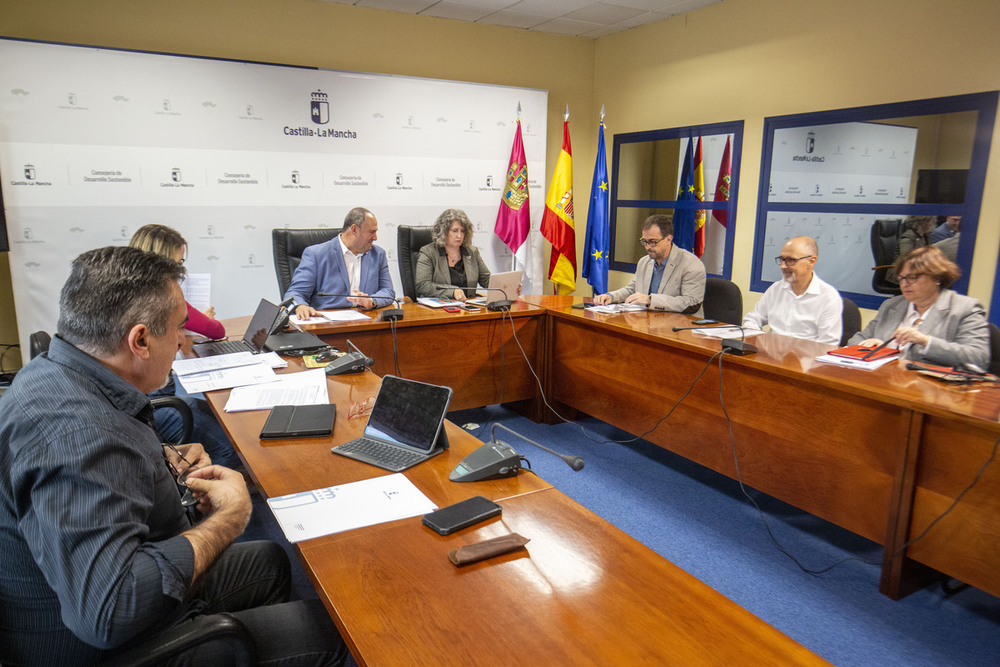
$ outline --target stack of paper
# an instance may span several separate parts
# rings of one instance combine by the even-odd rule
[[[271,382],[237,387],[233,389],[225,407],[226,412],[270,409],[277,405],[307,405],[329,403],[325,370],[318,368],[274,377]]]
[[[188,393],[199,393],[245,385],[271,382],[276,379],[273,368],[287,366],[287,362],[275,353],[255,355],[248,351],[200,358],[180,359],[174,361],[172,367],[177,379]]]

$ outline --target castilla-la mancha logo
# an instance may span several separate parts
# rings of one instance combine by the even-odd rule
[[[328,95],[319,90],[311,93],[311,100],[310,104],[311,116],[312,121],[317,124],[327,124],[330,119],[328,99]]]

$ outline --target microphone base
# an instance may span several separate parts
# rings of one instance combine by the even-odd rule
[[[751,344],[738,339],[723,339],[721,342],[721,346],[724,353],[742,356],[758,352],[758,348]]]
[[[512,304],[510,300],[502,299],[487,303],[487,310],[496,312],[497,311],[509,311]]]
[[[385,321],[398,321],[403,319],[404,315],[404,311],[399,308],[387,308],[380,313],[380,320]]]

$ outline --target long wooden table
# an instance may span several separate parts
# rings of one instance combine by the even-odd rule
[[[1000,465],[993,465],[947,517],[913,545],[905,546],[949,507],[987,461],[1000,434],[1000,388],[966,389],[940,384],[893,363],[871,372],[820,364],[813,359],[831,347],[775,334],[764,334],[753,340],[760,352],[746,357],[723,356],[720,369],[708,369],[678,409],[645,438],[725,475],[737,477],[726,413],[733,422],[733,440],[743,482],[885,546],[880,591],[896,599],[927,581],[919,562],[1000,597],[1000,491]],[[547,309],[544,378],[548,398],[637,434],[647,431],[682,396],[720,347],[719,342],[672,328],[691,325],[687,317],[672,313],[650,312],[604,315],[570,308],[573,297],[545,296],[525,299]]]
[[[449,423],[450,450],[403,473],[440,507],[479,494],[498,501],[504,508],[503,516],[442,538],[413,518],[309,540],[296,545],[306,570],[359,665],[713,664],[751,661],[760,664],[820,664],[822,659],[527,472],[512,478],[464,484],[451,483],[446,476],[459,461],[482,443]],[[262,441],[257,437],[267,412],[224,413],[229,391],[214,392],[208,397],[262,493],[270,497],[383,475],[385,471],[330,453],[330,446],[358,436],[364,420],[346,418],[351,404],[376,393],[379,381],[373,373],[328,378],[329,398],[339,407],[333,437]],[[459,569],[446,558],[453,548],[514,531],[530,539],[526,549]],[[300,360],[291,360],[290,372],[302,369]]]
[[[520,301],[515,303],[508,314],[487,311],[451,313],[408,302],[402,305],[404,318],[394,324],[378,320],[378,310],[370,320],[302,325],[302,329],[314,333],[333,346],[346,351],[350,340],[376,363],[371,368],[379,375],[396,374],[396,358],[402,375],[431,383],[448,385],[453,389],[452,410],[500,403],[530,402],[524,408],[532,408],[538,395],[537,382],[525,360],[525,354],[535,368],[541,367],[544,344],[541,338],[546,311],[541,307]]]

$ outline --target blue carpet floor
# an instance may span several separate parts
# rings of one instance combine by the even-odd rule
[[[449,418],[459,425],[478,424],[469,431],[484,441],[490,438],[489,424],[497,422],[561,452],[582,456],[587,466],[576,473],[558,459],[499,430],[497,435],[529,460],[542,478],[658,553],[836,665],[1000,666],[1000,600],[970,587],[948,598],[936,585],[895,602],[878,593],[879,565],[881,554],[880,546],[756,491],[749,490],[762,509],[763,519],[734,481],[641,440],[629,445],[594,441],[628,439],[629,435],[593,418],[555,426],[536,424],[500,406],[450,413]],[[265,504],[258,497],[248,536],[284,542]],[[847,558],[852,558],[821,575],[806,574],[775,545],[763,523],[764,519],[781,545],[808,569],[819,570]],[[295,576],[294,591],[302,597],[316,597],[289,545]]]

